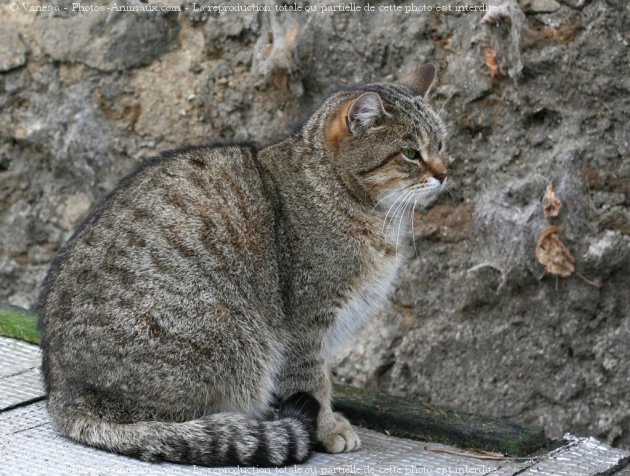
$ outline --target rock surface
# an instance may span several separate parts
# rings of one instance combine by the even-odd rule
[[[46,54],[52,59],[63,62],[78,62],[102,71],[113,71],[148,65],[162,54],[177,35],[180,25],[171,17],[167,17],[161,14],[145,13],[137,15],[122,13],[96,12],[90,14],[73,16],[68,18],[40,18],[35,24],[32,31],[35,40]]]
[[[534,13],[548,13],[557,11],[560,7],[560,4],[555,0],[521,0],[520,4],[524,11]]]
[[[552,438],[566,432],[596,436],[618,446],[630,448],[630,188],[630,55],[629,4],[622,0],[530,1],[530,5],[553,5],[543,13],[527,8],[524,15],[513,0],[498,15],[482,22],[484,13],[427,13],[280,14],[273,22],[269,14],[215,14],[182,9],[181,13],[125,14],[13,11],[3,5],[0,12],[0,302],[31,307],[50,260],[90,207],[143,158],[186,143],[245,140],[266,144],[287,134],[332,88],[361,81],[396,79],[420,62],[432,61],[439,65],[439,82],[431,96],[450,126],[451,189],[434,208],[415,217],[417,254],[404,271],[389,304],[335,361],[335,379],[467,411],[511,418],[543,426]],[[561,239],[575,258],[575,273],[566,279],[548,274],[534,256],[539,234],[551,224],[562,227]],[[541,200],[549,182],[564,206],[552,223],[544,217]]]
[[[26,62],[26,55],[28,51],[27,47],[21,39],[19,33],[8,24],[0,21],[0,72],[6,72],[24,65]]]

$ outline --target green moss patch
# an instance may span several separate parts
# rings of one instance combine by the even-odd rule
[[[25,341],[34,344],[40,344],[40,335],[37,329],[37,316],[11,309],[0,309],[0,335]]]

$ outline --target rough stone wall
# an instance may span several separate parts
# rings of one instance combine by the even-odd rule
[[[566,431],[597,436],[622,447],[630,447],[630,127],[630,5],[624,0],[502,0],[495,13],[418,13],[216,14],[192,11],[192,3],[168,3],[190,9],[168,13],[118,13],[26,12],[3,1],[0,10],[0,301],[30,307],[50,260],[93,203],[145,157],[183,144],[241,140],[265,144],[282,137],[334,87],[357,82],[395,79],[419,63],[430,61],[439,65],[439,83],[431,96],[450,126],[451,190],[432,209],[415,217],[417,255],[407,267],[389,305],[338,359],[333,372],[337,379],[483,414],[507,416],[542,425],[554,438]],[[563,227],[559,236],[575,258],[575,272],[567,278],[548,274],[535,257],[536,240],[550,224]],[[549,182],[564,205],[558,218],[545,219],[541,199]],[[70,1],[43,4],[72,7]],[[318,7],[340,3],[310,2]],[[449,5],[444,1],[414,4]]]

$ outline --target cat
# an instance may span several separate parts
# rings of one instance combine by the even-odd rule
[[[128,176],[90,212],[50,265],[38,302],[48,409],[54,429],[71,439],[90,446],[149,461],[166,461],[208,466],[281,466],[306,461],[315,445],[329,453],[357,450],[361,441],[347,419],[332,410],[330,379],[327,364],[331,351],[354,334],[385,301],[404,256],[409,255],[410,217],[416,205],[429,206],[445,186],[446,128],[425,97],[435,79],[436,66],[425,63],[396,83],[373,83],[332,93],[296,133],[259,151],[247,145],[199,146],[163,153]],[[274,416],[271,405],[278,399],[282,403]]]

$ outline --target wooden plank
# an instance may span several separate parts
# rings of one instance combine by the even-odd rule
[[[457,446],[461,448],[472,448],[502,453],[511,456],[525,456],[546,447],[550,442],[546,437],[543,429],[518,423],[505,419],[479,416],[456,411],[445,407],[436,406],[345,385],[335,385],[334,408],[343,413],[355,424],[396,436]]]

